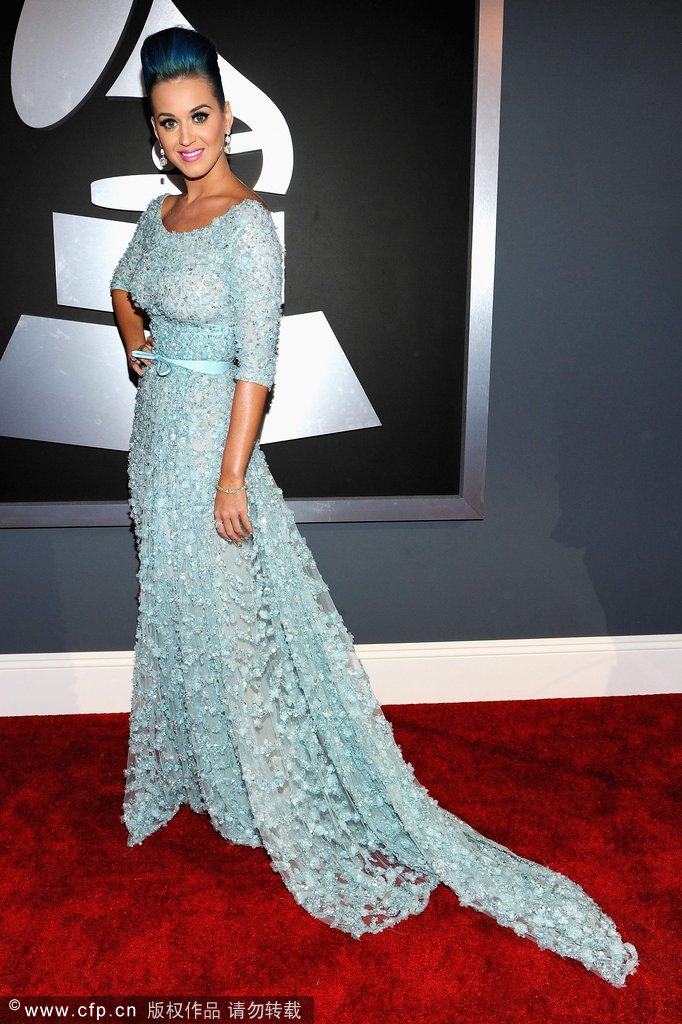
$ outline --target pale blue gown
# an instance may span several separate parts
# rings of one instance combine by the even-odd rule
[[[130,503],[139,559],[139,605],[123,816],[131,847],[168,823],[183,803],[208,816],[217,832],[232,843],[265,848],[273,866],[300,905],[316,918],[357,938],[378,932],[424,910],[433,889],[443,882],[468,906],[622,987],[637,965],[637,952],[584,890],[567,877],[520,856],[478,832],[438,804],[405,761],[311,553],[256,442],[246,472],[248,507],[255,534],[240,545],[227,543],[215,530],[213,508],[236,379],[273,385],[281,310],[282,252],[271,214],[255,199],[244,200],[203,228],[173,233],[162,224],[160,196],[150,201],[110,283],[127,291],[149,316],[156,360],[146,367],[137,389],[129,459]]]

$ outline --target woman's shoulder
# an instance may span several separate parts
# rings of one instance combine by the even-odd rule
[[[230,197],[230,204],[227,208],[227,213],[231,210],[253,216],[263,216],[263,214],[271,215],[271,211],[266,201],[253,190],[246,185],[238,191],[233,193]]]
[[[248,259],[259,258],[278,262],[282,260],[283,248],[275,224],[272,213],[268,206],[258,199],[246,198],[234,207],[226,219],[229,229],[228,233],[239,251],[245,253]]]
[[[246,196],[235,203],[229,208],[242,215],[247,219],[254,219],[266,222],[272,219],[272,212],[267,204],[259,197]]]
[[[266,244],[278,245],[278,238],[271,210],[265,202],[255,195],[246,195],[236,201],[220,216],[213,222],[218,230],[221,241],[230,246],[235,245],[249,247],[254,244],[260,246]]]
[[[170,193],[163,193],[154,196],[143,210],[138,220],[138,224],[144,227],[149,224],[154,222],[160,215],[160,210],[165,199]]]
[[[227,213],[235,218],[241,224],[245,226],[254,226],[269,229],[273,224],[273,213],[267,203],[259,196],[252,194],[241,197],[228,209]]]

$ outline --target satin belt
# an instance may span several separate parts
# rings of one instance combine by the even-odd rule
[[[215,375],[225,373],[233,364],[229,361],[207,360],[195,360],[171,358],[162,354],[144,350],[132,350],[131,356],[153,360],[157,360],[156,367],[158,375],[167,375],[171,370],[171,364],[184,367],[197,372]]]

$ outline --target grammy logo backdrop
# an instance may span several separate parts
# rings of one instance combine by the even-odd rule
[[[261,438],[269,466],[300,521],[371,519],[481,518],[483,510],[490,290],[492,286],[497,138],[494,82],[482,106],[481,60],[498,69],[502,0],[462,3],[448,13],[448,30],[435,8],[425,19],[382,5],[259,4],[258,10],[192,0],[111,0],[95,4],[78,0],[47,1],[8,2],[3,85],[8,128],[2,174],[6,204],[5,297],[0,314],[0,440],[3,468],[0,507],[3,526],[128,523],[126,459],[136,390],[111,313],[108,280],[141,211],[155,194],[180,190],[181,180],[160,170],[142,96],[138,51],[145,34],[176,23],[207,33],[219,50],[225,91],[235,114],[230,162],[234,171],[269,201],[285,251],[284,313],[276,382]],[[488,193],[484,238],[476,245],[477,186]],[[481,274],[478,289],[471,289],[478,250]]]

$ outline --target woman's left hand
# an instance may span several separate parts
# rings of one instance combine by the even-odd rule
[[[253,527],[248,515],[247,490],[234,494],[228,494],[217,490],[214,505],[214,518],[216,529],[220,536],[228,541],[239,544],[253,533]]]

